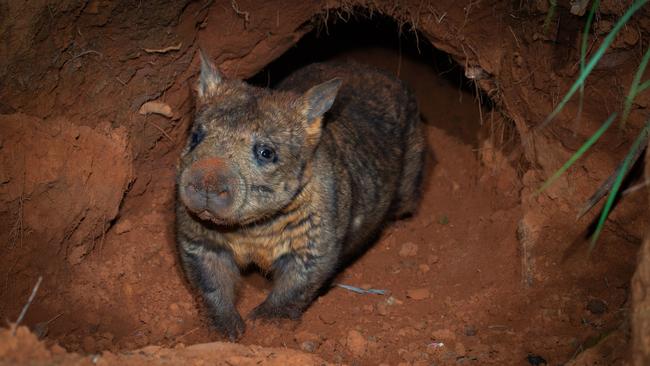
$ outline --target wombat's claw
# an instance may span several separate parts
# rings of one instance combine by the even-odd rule
[[[239,314],[235,314],[227,316],[221,316],[215,317],[213,321],[213,325],[218,331],[220,333],[228,338],[231,342],[235,342],[241,338],[244,333],[245,329],[245,324],[243,320]]]

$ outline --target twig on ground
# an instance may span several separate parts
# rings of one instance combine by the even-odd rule
[[[27,302],[24,306],[18,318],[14,324],[11,326],[13,327],[12,331],[12,335],[15,336],[16,332],[16,330],[24,318],[28,309],[33,301],[40,286],[43,279],[44,278],[40,275],[29,297]]]
[[[337,283],[336,286],[356,293],[363,294],[370,294],[385,295],[386,291],[387,290],[379,289],[364,289],[359,287],[348,285]]]
[[[642,189],[649,185],[650,185],[650,180],[645,180],[645,181],[630,187],[624,191],[622,193],[623,196],[625,196],[632,193]]]
[[[625,157],[619,164],[612,174],[608,177],[596,191],[585,203],[580,211],[577,215],[576,219],[579,219],[592,209],[611,189],[615,181],[625,162]],[[640,144],[638,149],[635,151],[627,170],[622,174],[627,175],[636,162],[640,157],[645,148],[641,147],[647,145],[648,136],[646,136],[644,141]]]

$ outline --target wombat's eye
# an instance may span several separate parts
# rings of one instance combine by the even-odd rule
[[[191,151],[204,139],[205,135],[205,133],[203,129],[199,126],[197,128],[193,129],[192,134],[190,138],[189,151]]]
[[[276,153],[273,148],[269,147],[268,145],[260,144],[255,144],[254,151],[255,157],[259,162],[263,163],[267,163],[271,162],[275,163],[277,161],[277,157]]]

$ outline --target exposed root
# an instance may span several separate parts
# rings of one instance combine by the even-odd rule
[[[143,48],[144,51],[148,53],[160,53],[162,54],[167,53],[172,51],[176,51],[180,50],[182,46],[182,42],[180,42],[176,45],[174,45],[158,49],[147,48]]]
[[[243,18],[244,20],[244,28],[247,29],[248,25],[250,22],[250,13],[246,11],[242,11],[240,10],[236,0],[231,0],[231,6],[234,11],[238,16]]]

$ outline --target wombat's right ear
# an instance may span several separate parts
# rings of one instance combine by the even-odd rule
[[[310,89],[303,95],[302,99],[303,103],[301,112],[306,117],[307,123],[307,129],[308,133],[319,133],[320,131],[322,116],[330,109],[333,104],[339,89],[342,83],[342,79],[338,78],[333,79],[315,86]]]
[[[201,63],[201,67],[199,81],[197,91],[199,99],[206,99],[216,95],[220,84],[222,83],[223,79],[216,67],[209,59],[209,58],[202,49],[199,49]]]

